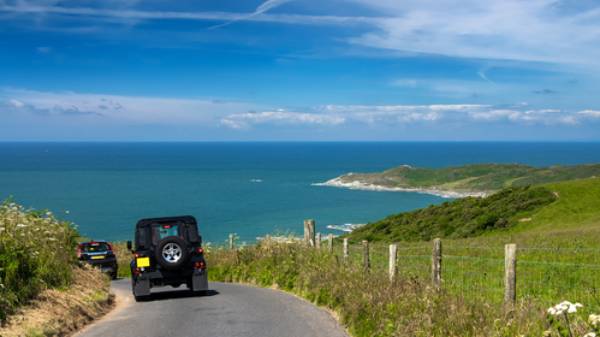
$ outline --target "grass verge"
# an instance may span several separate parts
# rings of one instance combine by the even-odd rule
[[[109,311],[113,305],[114,299],[109,290],[109,279],[97,270],[87,266],[74,267],[72,271],[73,281],[69,287],[64,289],[47,289],[38,294],[35,299],[18,309],[16,313],[8,317],[4,327],[0,328],[0,336],[6,337],[29,336],[67,336],[80,329],[85,325]]]
[[[549,328],[545,311],[546,306],[532,298],[520,298],[516,309],[507,315],[500,304],[481,298],[474,300],[449,290],[436,291],[429,286],[430,282],[403,273],[391,284],[385,271],[375,270],[366,273],[357,263],[344,264],[338,255],[304,247],[299,244],[280,244],[272,242],[262,242],[255,245],[236,251],[213,249],[208,256],[211,280],[217,281],[250,283],[265,287],[275,287],[298,295],[336,312],[341,321],[354,337],[379,336],[540,336]]]

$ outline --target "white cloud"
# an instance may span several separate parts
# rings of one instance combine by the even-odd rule
[[[600,118],[600,110],[584,110],[578,112],[578,115],[587,118]]]
[[[580,125],[583,121],[600,120],[600,110],[591,110],[570,111],[549,108],[535,109],[525,104],[506,107],[478,104],[387,105],[338,105],[334,104],[309,107],[301,111],[243,102],[196,99],[168,98],[77,93],[73,92],[45,92],[15,89],[0,89],[0,113],[5,112],[13,115],[69,121],[84,121],[132,125],[146,124],[161,125],[194,125],[212,127],[222,126],[231,129],[249,129],[255,126],[265,125],[274,128],[289,126],[315,127],[320,126],[333,128],[348,125],[368,125],[374,127],[393,127],[403,125],[444,125],[448,123],[472,124],[477,123],[506,123],[518,125]]]
[[[247,20],[251,18],[265,13],[270,10],[279,6],[292,0],[267,0],[257,7],[254,12],[244,16],[241,16],[235,19],[227,21],[221,24],[210,27],[210,29],[214,29],[223,27],[231,24],[238,21]]]
[[[339,125],[345,123],[345,118],[339,115],[333,115],[313,113],[295,112],[278,109],[280,110],[272,111],[250,112],[233,114],[221,119],[221,123],[226,126],[231,128],[238,129],[247,128],[253,125],[268,124],[296,124],[319,125]]]
[[[548,0],[488,0],[484,1],[474,0],[457,1],[453,0],[397,1],[382,1],[354,0],[365,6],[379,11],[390,17],[381,19],[375,24],[379,28],[350,39],[355,43],[368,46],[387,49],[422,53],[472,58],[505,59],[567,63],[578,63],[597,64],[600,53],[600,11],[598,6],[577,11],[567,7],[564,1]],[[485,73],[479,75],[485,79]]]
[[[14,99],[11,99],[7,101],[9,104],[16,108],[21,108],[25,106],[26,105],[22,102],[18,100]]]
[[[287,0],[267,0],[250,13],[195,11],[162,11],[133,9],[128,6],[118,6],[113,1],[102,7],[72,7],[54,2],[28,2],[18,1],[0,5],[0,11],[33,15],[53,15],[79,16],[97,20],[123,21],[129,23],[141,20],[179,20],[226,21],[221,26],[240,20],[301,25],[358,25],[365,29],[347,39],[348,43],[405,53],[422,53],[457,57],[585,64],[599,65],[600,53],[600,5],[590,2],[587,7],[562,0],[461,0],[435,0],[413,1],[382,0],[378,1],[364,0],[352,0],[379,16],[310,15],[287,13],[268,13],[268,11],[287,2]],[[484,70],[479,74],[482,79],[488,79]]]
[[[84,116],[119,122],[180,124],[184,123],[215,124],[222,116],[247,110],[261,108],[260,105],[241,102],[212,100],[208,99],[188,99],[96,94],[88,94],[69,92],[46,92],[12,89],[2,89],[0,93],[0,103],[5,96],[5,101],[9,107],[17,108],[23,113],[27,113],[49,117]]]

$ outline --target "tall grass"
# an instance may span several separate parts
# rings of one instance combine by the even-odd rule
[[[343,264],[339,257],[295,244],[281,244],[264,242],[255,246],[247,247],[238,252],[215,250],[209,254],[210,279],[231,282],[249,282],[268,287],[274,285],[284,290],[293,292],[319,304],[335,310],[354,337],[387,336],[511,336],[522,334],[539,335],[544,329],[543,312],[530,303],[522,302],[516,316],[505,316],[501,308],[482,301],[466,301],[461,297],[448,292],[436,292],[427,282],[411,277],[400,277],[391,285],[385,273],[374,271],[366,274],[358,264]]]
[[[531,238],[504,237],[492,239],[444,241],[443,285],[440,293],[431,288],[431,243],[406,243],[400,245],[398,277],[393,284],[389,282],[387,272],[387,245],[371,245],[371,270],[366,274],[361,265],[362,253],[358,245],[351,246],[349,261],[343,262],[340,245],[336,245],[334,253],[307,248],[300,244],[283,244],[265,240],[237,251],[215,248],[207,255],[211,280],[231,282],[248,282],[267,287],[274,286],[297,294],[336,311],[353,336],[541,336],[550,329],[546,309],[551,305],[567,299],[584,303],[585,307],[581,312],[582,317],[600,310],[600,301],[596,268],[600,254],[581,246],[581,241],[575,240],[581,233],[570,233],[571,246],[562,244],[569,241],[569,234],[553,241],[547,237],[546,246],[539,249],[524,248]],[[517,309],[506,315],[503,305],[503,240],[520,244],[518,272],[518,302]],[[598,238],[597,234],[589,237],[589,244]]]
[[[12,202],[8,201],[0,205],[0,321],[4,321],[8,315],[17,307],[34,297],[43,289],[68,286],[71,281],[72,266],[76,263],[75,251],[77,232],[69,223],[60,221],[54,217],[52,213],[28,210]]]

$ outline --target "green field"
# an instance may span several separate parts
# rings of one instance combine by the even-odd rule
[[[391,188],[417,188],[468,193],[479,192],[493,192],[509,187],[517,187],[556,182],[600,176],[600,164],[579,165],[571,166],[555,166],[540,168],[518,164],[475,164],[462,166],[431,169],[433,168],[418,168],[407,166],[402,166],[377,173],[353,173],[341,176],[339,180],[344,183],[356,181],[366,184]]]

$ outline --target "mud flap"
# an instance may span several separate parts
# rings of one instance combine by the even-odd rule
[[[135,296],[149,296],[150,294],[150,281],[147,279],[138,279],[138,280],[134,282],[133,292]]]
[[[192,276],[192,288],[191,290],[195,292],[202,291],[207,291],[208,289],[208,284],[207,271],[205,270],[200,273],[194,273]]]

